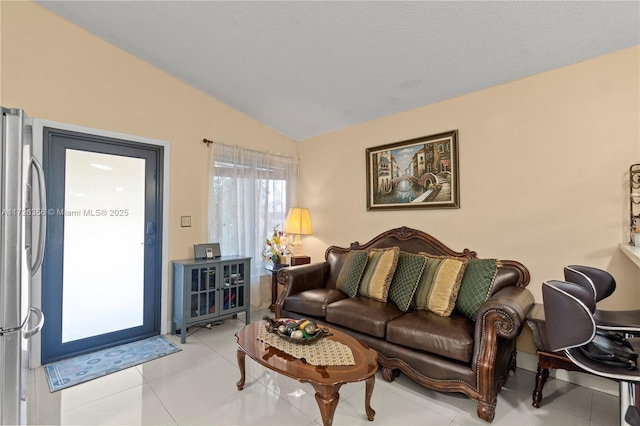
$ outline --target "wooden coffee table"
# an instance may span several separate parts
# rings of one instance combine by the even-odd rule
[[[370,402],[375,382],[375,375],[378,369],[378,353],[365,344],[346,334],[330,328],[333,335],[325,338],[343,343],[351,349],[356,364],[352,366],[314,366],[301,359],[296,358],[257,339],[259,328],[268,324],[264,320],[249,324],[237,333],[236,337],[238,345],[237,358],[241,376],[237,384],[238,390],[242,390],[245,383],[245,354],[259,364],[276,372],[304,383],[310,383],[316,391],[315,397],[318,404],[324,425],[331,425],[339,399],[339,390],[343,384],[352,382],[365,381],[366,385],[365,400],[365,410],[369,421],[373,420],[375,412],[370,406]]]

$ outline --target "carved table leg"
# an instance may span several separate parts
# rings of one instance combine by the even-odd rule
[[[514,349],[511,354],[510,365],[509,373],[508,371],[509,376],[514,376],[517,366],[517,351],[518,350]]]
[[[532,405],[536,408],[540,408],[542,397],[542,391],[545,384],[548,378],[549,374],[549,368],[544,368],[539,364],[537,369],[536,380],[536,386],[533,393],[533,400]]]
[[[278,295],[277,292],[278,288],[277,275],[277,270],[273,270],[272,273],[271,294],[271,303],[269,307],[270,312],[275,312],[275,307]]]
[[[375,375],[373,375],[365,381],[366,386],[365,401],[365,410],[369,421],[374,421],[375,411],[371,407],[370,403],[375,383]]]
[[[240,371],[241,376],[239,381],[236,384],[239,391],[243,390],[243,389],[245,382],[245,353],[242,349],[238,348],[237,351],[237,358],[238,364]]]
[[[330,385],[320,385],[313,384],[314,388],[316,391],[315,398],[318,404],[324,426],[331,426],[336,408],[339,401],[339,394],[338,392],[341,386],[340,384],[332,386]]]

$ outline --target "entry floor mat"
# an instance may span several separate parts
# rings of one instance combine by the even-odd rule
[[[98,351],[93,353],[82,355],[45,365],[45,370],[50,390],[53,392],[79,384],[143,363],[180,351],[182,350],[163,336],[154,336],[149,338]]]

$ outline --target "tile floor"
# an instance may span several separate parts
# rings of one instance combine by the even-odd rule
[[[244,391],[239,392],[234,384],[239,379],[234,333],[244,325],[243,318],[228,321],[211,329],[195,328],[180,352],[51,394],[42,368],[32,371],[28,403],[28,424],[183,425],[322,425],[321,419],[311,386],[274,373],[246,357],[247,380]],[[402,375],[392,383],[385,382],[379,372],[371,402],[376,414],[374,422],[368,422],[364,410],[364,383],[348,384],[340,389],[341,398],[334,417],[334,425],[487,425],[476,414],[476,404],[464,395],[439,393],[423,388]],[[534,372],[518,369],[499,394],[494,425],[615,425],[619,422],[617,397],[551,378],[545,386],[543,404],[539,410],[530,406],[535,377]],[[171,340],[179,344],[179,336],[168,336]],[[252,317],[261,319],[263,312],[255,312]]]

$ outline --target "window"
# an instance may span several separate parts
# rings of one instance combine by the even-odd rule
[[[251,288],[257,287],[251,294],[252,305],[259,306],[265,301],[260,300],[259,276],[267,274],[261,255],[265,240],[270,237],[274,227],[278,225],[283,228],[289,207],[295,205],[297,188],[298,158],[277,155],[214,142],[211,147],[208,223],[208,232],[209,242],[219,242],[223,255],[244,255],[252,257],[252,277],[256,278]]]

